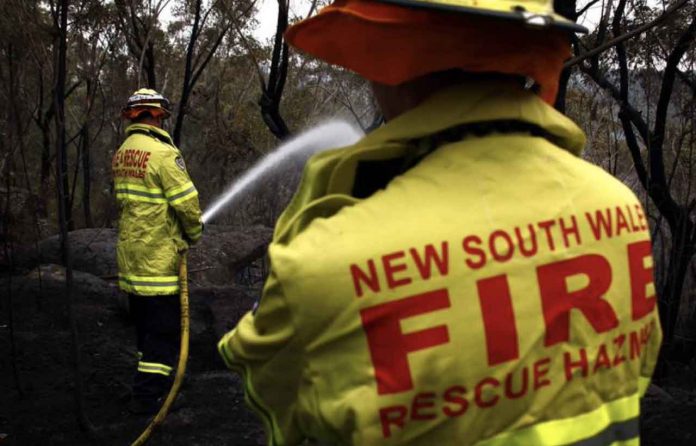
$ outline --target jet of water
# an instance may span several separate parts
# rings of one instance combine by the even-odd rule
[[[204,211],[202,219],[204,223],[208,222],[222,210],[247,191],[261,179],[288,160],[297,160],[303,163],[313,154],[330,149],[342,147],[353,144],[359,140],[364,135],[362,131],[342,120],[330,120],[301,133],[282,144],[273,151],[265,156],[240,177]]]

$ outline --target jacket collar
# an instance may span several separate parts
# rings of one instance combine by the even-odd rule
[[[513,88],[499,82],[483,82],[470,85],[461,85],[446,89],[434,95],[412,110],[407,112],[366,136],[355,145],[320,153],[312,157],[305,168],[302,181],[291,202],[278,220],[274,234],[274,242],[289,241],[305,227],[316,216],[330,216],[343,206],[351,205],[360,200],[351,196],[357,167],[361,161],[377,160],[404,157],[414,150],[413,142],[447,129],[461,125],[502,120],[521,121],[539,127],[552,136],[555,144],[571,153],[579,155],[585,143],[585,135],[572,121],[548,105],[532,93]]]
[[[581,129],[568,118],[547,104],[534,94],[498,81],[483,81],[454,86],[436,93],[415,108],[401,115],[369,134],[355,145],[335,152],[325,152],[314,159],[321,164],[328,162],[334,166],[329,174],[327,193],[345,193],[352,189],[357,166],[360,161],[394,158],[404,156],[414,149],[413,141],[423,139],[447,129],[467,124],[501,121],[519,121],[537,126],[553,137],[554,144],[576,155],[580,155],[587,139]]]
[[[483,81],[454,86],[436,93],[415,108],[403,114],[366,136],[359,144],[364,147],[382,144],[386,142],[418,139],[452,127],[468,124],[503,120],[520,121],[534,125],[544,130],[554,137],[554,142],[564,149],[579,156],[586,142],[585,135],[579,127],[568,118],[547,104],[534,94],[497,81]]]
[[[168,133],[164,130],[158,127],[146,124],[138,123],[129,125],[126,129],[126,134],[128,135],[142,133],[147,134],[169,145],[174,146],[172,139]]]

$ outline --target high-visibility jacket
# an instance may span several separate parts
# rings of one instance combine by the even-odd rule
[[[627,187],[600,168],[578,158],[586,137],[576,125],[532,94],[494,82],[452,87],[435,95],[349,147],[319,154],[310,159],[296,195],[278,222],[270,248],[271,272],[258,305],[217,345],[228,366],[242,373],[248,402],[265,421],[271,445],[297,444],[304,436],[338,444],[371,445],[587,445],[638,444],[639,401],[655,366],[661,334],[655,303],[651,249],[646,217],[636,196]]]
[[[202,235],[201,211],[199,206],[198,193],[187,172],[181,153],[174,145],[168,133],[157,127],[141,124],[133,124],[126,129],[127,137],[112,159],[115,193],[120,209],[120,214],[117,249],[117,261],[119,269],[119,285],[122,290],[139,295],[167,295],[179,293],[178,268],[179,252],[191,243],[195,243]]]

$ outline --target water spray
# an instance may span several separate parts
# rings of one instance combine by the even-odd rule
[[[364,135],[362,131],[354,126],[342,120],[329,120],[301,133],[282,144],[273,151],[265,156],[234,182],[230,186],[224,193],[213,201],[204,212],[202,218],[203,222],[207,223],[221,211],[236,199],[251,189],[253,185],[287,161],[292,160],[304,163],[312,155],[329,149],[342,147],[354,144]]]

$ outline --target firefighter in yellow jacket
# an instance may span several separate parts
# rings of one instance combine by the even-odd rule
[[[388,122],[353,146],[317,154],[308,163],[296,195],[278,221],[270,249],[271,271],[258,306],[219,342],[219,350],[229,367],[243,374],[247,400],[265,422],[270,445],[292,445],[310,437],[333,444],[376,445],[599,445],[638,444],[639,401],[653,373],[661,337],[653,285],[651,247],[646,217],[637,196],[609,174],[579,157],[586,138],[578,127],[552,107],[564,60],[569,56],[569,33],[583,30],[553,13],[551,0],[383,0],[337,0],[315,16],[291,27],[285,35],[289,43],[319,58],[351,69],[372,82],[373,91]]]
[[[180,316],[178,270],[180,252],[200,239],[202,232],[201,214],[197,191],[189,176],[181,153],[174,145],[168,133],[162,129],[162,121],[170,115],[167,99],[152,89],[141,89],[132,94],[121,115],[132,123],[126,128],[127,137],[114,156],[112,163],[115,192],[120,209],[119,232],[117,255],[120,288],[128,293],[131,312],[135,320],[139,361],[134,381],[132,401],[128,408],[132,413],[156,413],[164,393],[168,390],[177,356],[180,333]]]

